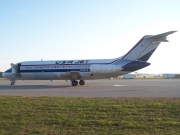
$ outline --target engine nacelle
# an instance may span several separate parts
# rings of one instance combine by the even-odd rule
[[[109,65],[105,64],[107,65],[103,64],[94,64],[90,66],[90,69],[91,73],[105,74],[106,73],[115,73],[122,70],[122,68],[121,67],[116,65],[112,65],[108,64]]]

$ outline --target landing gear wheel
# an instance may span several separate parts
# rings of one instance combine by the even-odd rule
[[[84,85],[85,83],[85,81],[84,80],[80,80],[79,83],[80,85]]]
[[[78,81],[74,81],[76,80],[72,81],[72,86],[77,86],[78,85]]]
[[[14,85],[15,83],[15,81],[11,81],[10,85]]]

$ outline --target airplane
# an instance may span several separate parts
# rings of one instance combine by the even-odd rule
[[[126,54],[120,57],[113,59],[94,59],[72,60],[64,60],[42,61],[32,61],[20,62],[16,64],[11,63],[11,68],[7,70],[3,73],[3,77],[9,79],[11,83],[9,84],[14,85],[17,80],[70,80],[72,86],[77,86],[79,81],[79,85],[85,85],[85,80],[100,79],[104,79],[117,76],[123,75],[141,69],[150,65],[151,64],[147,62],[153,53],[157,48],[161,42],[168,42],[167,36],[178,31],[170,31],[161,34],[155,35],[147,35],[141,38],[139,42],[132,47]]]

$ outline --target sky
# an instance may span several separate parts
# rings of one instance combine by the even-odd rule
[[[151,64],[149,67],[137,71],[141,73],[180,73],[180,64],[179,60],[180,56],[180,8],[179,9],[180,1],[178,0],[130,0],[128,1],[122,0],[47,0],[0,0],[0,71],[4,71],[10,67],[10,63],[16,63],[24,61],[45,60],[51,60],[98,59],[108,59],[120,57],[126,53],[145,35],[154,35],[175,30],[179,31],[167,37],[170,42],[161,43],[158,48],[149,60]]]

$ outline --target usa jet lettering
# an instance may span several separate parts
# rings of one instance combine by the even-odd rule
[[[55,64],[84,64],[88,63],[89,60],[81,60],[77,61],[56,61]]]

